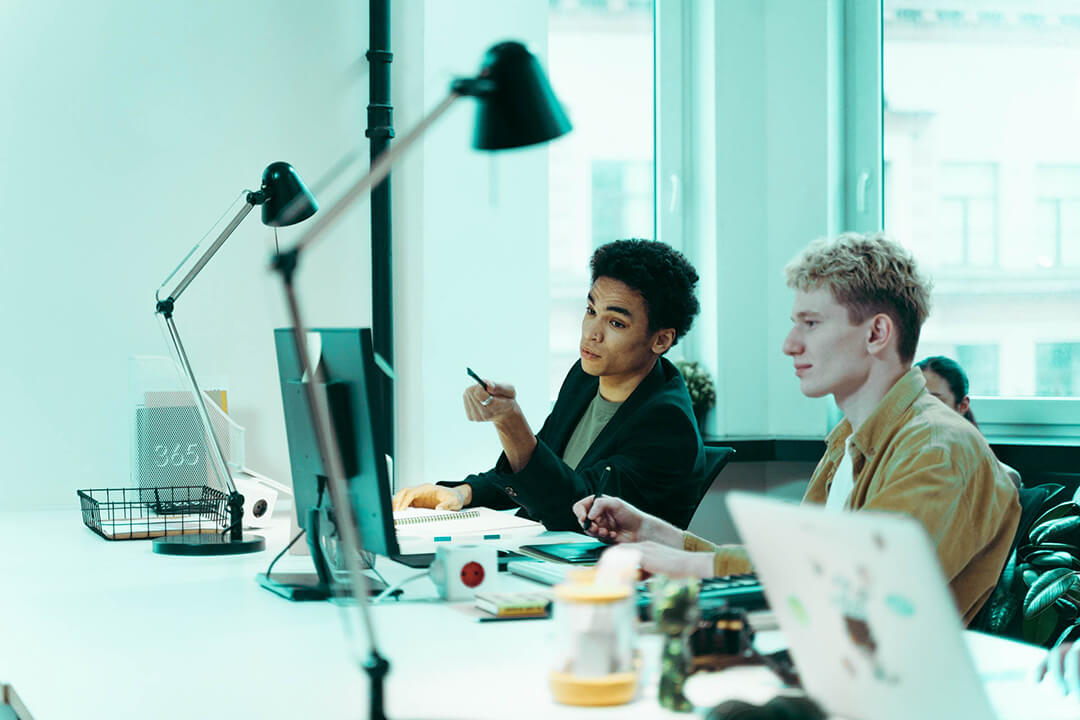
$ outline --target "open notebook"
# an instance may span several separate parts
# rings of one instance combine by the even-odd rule
[[[412,508],[394,512],[394,525],[399,541],[425,540],[439,542],[450,542],[496,540],[509,536],[525,537],[543,532],[544,528],[540,523],[514,515],[514,510],[499,511],[481,507],[453,511]]]

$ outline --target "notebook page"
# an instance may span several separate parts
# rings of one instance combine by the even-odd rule
[[[428,538],[439,536],[482,536],[486,534],[537,534],[545,530],[540,523],[513,515],[511,511],[498,511],[488,508],[478,507],[454,511],[413,508],[394,512],[395,529],[399,537]]]

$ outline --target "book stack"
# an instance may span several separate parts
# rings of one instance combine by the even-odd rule
[[[493,619],[512,619],[545,618],[550,616],[552,600],[547,594],[534,592],[522,593],[476,593],[475,604],[477,608],[491,615]]]

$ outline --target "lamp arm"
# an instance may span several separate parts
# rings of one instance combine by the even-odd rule
[[[386,178],[395,162],[437,121],[462,94],[453,90],[414,127],[391,147],[382,153],[366,175],[361,178],[331,207],[323,210],[307,228],[294,247],[301,251],[317,239],[363,194]]]
[[[368,584],[359,562],[358,553],[364,548],[363,539],[351,505],[340,448],[326,399],[315,387],[319,377],[311,366],[307,349],[306,333],[293,283],[299,257],[302,251],[322,235],[359,197],[384,179],[397,159],[423,136],[433,123],[437,121],[462,94],[453,90],[393,147],[383,152],[367,174],[356,182],[332,207],[325,209],[290,250],[276,254],[273,267],[281,277],[291,321],[294,345],[302,370],[302,377],[310,378],[303,385],[320,456],[327,474],[331,498],[337,517],[337,527],[341,535],[346,563],[353,586],[356,607],[368,638],[371,657],[366,664],[377,668],[374,672],[386,674],[385,661],[379,653],[375,631],[367,601]]]
[[[212,421],[205,403],[205,397],[198,384],[182,343],[171,312],[166,313],[158,312],[166,328],[182,370],[194,398],[195,406],[199,415],[204,432],[208,440],[208,448],[214,469],[229,492],[230,500],[238,492],[229,472],[222,450],[213,428]],[[238,526],[231,529],[234,536],[243,529]],[[230,517],[230,525],[235,525],[240,518]],[[240,511],[242,516],[242,499]]]
[[[202,425],[213,469],[228,492],[228,503],[229,531],[231,539],[240,540],[242,536],[243,499],[232,479],[206,405],[205,398],[198,383],[173,318],[176,301],[199,273],[204,268],[255,206],[265,201],[265,193],[260,192],[247,192],[245,203],[165,300],[157,299],[156,312],[166,329],[182,371],[192,393],[196,409]]]
[[[168,296],[166,300],[159,302],[159,312],[161,303],[174,303],[217,252],[236,229],[255,205],[263,203],[264,198],[261,193],[248,192],[245,205],[241,208],[210,246]]]
[[[344,557],[350,577],[356,607],[367,635],[371,657],[369,662],[385,663],[378,651],[378,645],[368,603],[368,583],[359,562],[359,553],[364,547],[360,529],[355,517],[346,480],[340,447],[325,395],[316,388],[322,377],[319,370],[311,366],[305,330],[301,320],[299,304],[294,290],[293,279],[299,247],[276,257],[275,264],[283,283],[291,322],[294,347],[300,362],[302,376],[310,379],[302,383],[320,456],[323,461],[336,520],[335,524],[341,536]]]

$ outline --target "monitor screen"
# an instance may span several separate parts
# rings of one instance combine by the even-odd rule
[[[312,364],[321,370],[321,382],[316,383],[316,390],[326,396],[341,453],[352,506],[365,551],[394,558],[399,552],[393,521],[390,488],[381,429],[374,425],[377,371],[372,346],[371,331],[367,328],[309,329],[307,337]],[[290,328],[275,329],[275,342],[298,524],[306,531],[317,570],[322,559],[318,556],[324,540],[335,534],[333,510],[328,482],[311,421],[304,385],[310,379],[304,378]]]

